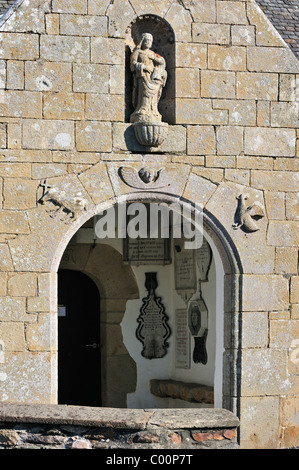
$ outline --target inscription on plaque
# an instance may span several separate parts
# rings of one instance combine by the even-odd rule
[[[187,310],[176,310],[175,315],[175,361],[175,368],[190,369],[190,334],[188,330],[187,321]]]
[[[202,281],[208,281],[208,275],[212,259],[212,252],[210,247],[206,239],[204,238],[203,237],[203,242],[201,247],[196,250],[196,262],[198,267],[199,273],[199,279]]]
[[[175,286],[177,290],[192,289],[196,289],[196,277],[194,257],[194,250],[190,249],[190,250],[186,249],[175,253]]]
[[[169,239],[159,238],[141,238],[133,239],[128,237],[128,238],[124,240],[124,250],[123,259],[124,263],[131,264],[169,264],[171,260],[170,257],[170,244]]]
[[[140,310],[140,314],[137,320],[139,324],[136,331],[136,336],[143,344],[143,348],[141,353],[146,359],[160,358],[164,357],[167,352],[168,345],[167,340],[170,335],[170,329],[168,323],[168,317],[165,312],[165,310],[160,297],[156,296],[157,281],[156,277],[157,273],[145,273],[146,278],[145,285],[148,292],[148,296],[142,299],[143,304]]]

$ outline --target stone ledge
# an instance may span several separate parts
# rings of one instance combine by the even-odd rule
[[[8,448],[25,449],[36,448],[93,449],[97,448],[110,449],[184,449],[211,448],[234,449],[238,448],[237,437],[238,418],[228,410],[207,408],[195,409],[132,409],[98,408],[78,406],[54,405],[4,404],[0,404],[0,448]]]
[[[62,424],[86,426],[108,427],[118,429],[138,429],[142,430],[152,426],[165,426],[171,429],[182,428],[186,429],[209,428],[236,427],[239,425],[239,420],[234,414],[227,410],[223,409],[210,408],[188,409],[144,409],[104,408],[64,405],[7,404],[0,404],[0,423],[29,423]]]

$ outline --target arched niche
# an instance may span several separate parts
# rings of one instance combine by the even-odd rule
[[[159,104],[159,110],[162,115],[162,121],[171,124],[175,124],[175,36],[172,28],[167,21],[155,15],[143,15],[136,18],[128,27],[126,31],[125,64],[125,121],[129,123],[130,116],[134,110],[132,103],[132,97],[133,77],[130,68],[130,56],[135,47],[139,44],[143,33],[151,33],[154,39],[152,49],[156,53],[164,57],[166,62],[167,80]]]

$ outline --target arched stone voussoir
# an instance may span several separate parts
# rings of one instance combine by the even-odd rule
[[[95,205],[88,193],[76,175],[71,175],[41,181],[37,193],[37,207],[27,212],[30,231],[28,235],[19,236],[9,241],[9,245],[13,264],[16,271],[25,271],[50,272],[55,252],[62,240],[67,239],[72,236],[81,225],[96,212]]]
[[[268,224],[263,191],[254,189],[246,186],[230,182],[222,182],[207,203],[205,208],[222,226],[226,231],[238,251],[243,268],[243,272],[249,274],[269,274],[273,273],[274,265],[274,247],[267,245],[267,234]],[[247,197],[244,201],[246,211],[252,204],[256,204],[257,211],[263,214],[257,218],[252,218],[249,211],[247,215],[249,222],[257,226],[255,231],[249,229],[245,223],[239,226],[240,218],[239,216],[240,202],[239,196]]]
[[[149,192],[158,194],[162,193],[166,193],[180,197],[182,196],[190,173],[190,166],[181,164],[169,164],[155,161],[153,162],[112,162],[107,164],[107,168],[112,186],[115,194],[118,197],[136,193],[145,193]]]

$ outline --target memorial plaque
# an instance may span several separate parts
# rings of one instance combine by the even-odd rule
[[[156,296],[155,292],[157,285],[156,273],[145,273],[146,279],[145,286],[148,291],[148,296],[142,299],[143,304],[140,310],[140,314],[137,320],[139,324],[136,331],[136,337],[143,343],[142,356],[148,359],[159,358],[164,357],[167,352],[168,345],[167,340],[169,337],[171,332],[168,323],[168,317],[165,312],[165,310],[160,297]]]
[[[190,332],[194,338],[193,363],[199,363],[206,364],[208,359],[206,347],[206,343],[208,332],[208,311],[205,303],[203,299],[199,297],[199,299],[190,301],[188,307],[188,324]]]
[[[176,310],[175,315],[175,368],[190,369],[190,334],[188,330],[187,317],[187,310]]]
[[[199,272],[199,279],[202,281],[208,281],[208,275],[212,259],[212,251],[210,247],[210,246],[205,238],[203,238],[203,242],[201,247],[196,250],[196,255],[195,255],[198,268]]]
[[[196,289],[196,275],[194,257],[194,249],[183,249],[179,252],[175,251],[175,286],[176,290]]]
[[[138,265],[143,264],[160,264],[162,265],[171,263],[170,250],[170,240],[165,238],[140,238],[134,239],[127,237],[124,241],[123,260],[124,264],[134,264]]]

